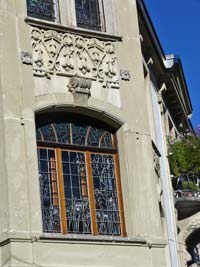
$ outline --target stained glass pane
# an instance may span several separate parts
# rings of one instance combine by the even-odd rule
[[[55,151],[51,149],[45,149],[39,148],[38,151],[38,159],[39,173],[40,189],[41,201],[42,211],[43,231],[46,232],[60,232],[60,222],[58,193],[57,176],[57,170],[55,158]]]
[[[37,134],[37,141],[42,141],[62,144],[66,144],[82,146],[94,147],[111,149],[114,148],[112,142],[112,133],[108,132],[101,128],[94,127],[87,123],[81,122],[77,122],[75,123],[55,123],[47,125],[37,129],[36,136]]]
[[[72,133],[73,143],[74,145],[78,145],[85,146],[86,144],[86,137],[87,131],[89,126],[84,124],[73,123],[72,126]]]
[[[108,235],[120,235],[121,232],[120,227],[120,222],[118,204],[116,188],[115,173],[114,159],[112,155],[95,154],[91,154],[92,171],[93,179],[95,200],[96,210],[96,217],[98,230],[99,234]]]
[[[104,132],[100,141],[100,147],[103,148],[112,148],[113,144],[112,146],[112,135],[110,133],[106,132]]]
[[[85,28],[93,30],[101,31],[102,29],[102,27],[100,21],[100,17],[98,0],[75,0],[76,13],[77,25],[79,27]]]
[[[85,154],[78,152],[62,151],[62,160],[64,183],[65,198],[68,232],[71,233],[76,233],[87,234],[91,233],[91,222],[89,204],[87,184],[86,167],[85,158]]]
[[[51,21],[55,21],[55,7],[54,0],[27,0],[27,6],[28,16],[34,17],[40,19],[48,20]]]
[[[37,141],[42,141],[42,135],[39,129],[37,129],[36,132],[36,137]]]
[[[87,145],[90,146],[95,147],[99,147],[100,141],[101,136],[102,136],[105,131],[103,129],[99,129],[95,127],[91,127],[89,133],[87,140]]]
[[[48,126],[44,126],[40,128],[40,130],[43,136],[43,140],[47,142],[54,142],[55,144],[56,140],[55,131],[52,125],[46,125]]]
[[[57,134],[58,143],[65,144],[70,144],[70,124],[68,123],[55,123],[54,125],[53,123],[56,132]]]

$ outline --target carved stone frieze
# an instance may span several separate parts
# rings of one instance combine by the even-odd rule
[[[37,28],[33,28],[31,33],[33,53],[33,67],[34,75],[42,77],[46,76],[50,79],[51,75],[74,76],[101,82],[105,86],[109,86],[115,88],[119,88],[119,76],[116,57],[113,43],[100,41],[96,39],[84,38],[80,36],[67,33],[61,33],[54,30],[42,30]]]

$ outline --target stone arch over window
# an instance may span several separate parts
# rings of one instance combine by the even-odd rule
[[[43,231],[51,233],[62,233],[102,235],[116,235],[125,236],[125,227],[119,167],[117,143],[115,130],[104,123],[82,115],[68,113],[58,112],[54,113],[43,114],[36,116],[36,129],[40,188],[42,215]]]

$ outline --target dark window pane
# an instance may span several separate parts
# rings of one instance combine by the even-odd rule
[[[40,19],[48,20],[51,21],[55,21],[55,5],[53,0],[27,0],[27,10],[28,16],[34,17]]]
[[[99,147],[100,145],[101,136],[102,136],[105,131],[103,129],[99,129],[95,127],[91,127],[89,131],[89,134],[87,140],[87,145],[90,146],[95,147]]]
[[[70,174],[69,163],[63,163],[63,174]]]
[[[76,123],[72,124],[72,132],[73,140],[73,144],[78,145],[80,145],[85,146],[86,144],[86,137],[87,131],[89,126],[82,124],[84,125],[78,124],[74,124]]]
[[[67,144],[72,145],[94,147],[111,149],[114,148],[112,143],[112,139],[113,133],[106,131],[102,128],[95,127],[85,122],[77,122],[75,123],[55,123],[43,126],[37,129],[37,141],[41,141],[62,144]],[[68,152],[63,151],[63,161],[69,162],[68,156]]]
[[[65,144],[70,144],[70,124],[68,123],[55,123],[54,126],[55,129],[57,134],[58,142],[58,143]]]
[[[38,141],[42,141],[42,135],[39,129],[37,129],[36,132],[36,138]]]
[[[44,141],[49,142],[54,142],[54,143],[56,142],[56,138],[54,129],[53,129],[52,125],[46,125],[48,126],[44,126],[40,128],[40,130],[43,136],[44,140]]]
[[[106,132],[107,133],[103,133],[105,134],[103,135],[100,143],[100,147],[105,148],[112,148],[112,135],[110,133]]]
[[[62,161],[65,162],[69,162],[69,152],[67,151],[62,151]]]
[[[100,17],[98,0],[75,0],[76,13],[77,25],[79,27],[85,28],[93,30],[101,31],[102,29],[102,27],[100,21]]]
[[[45,149],[38,149],[39,153],[39,158],[42,159],[47,159],[47,150]]]

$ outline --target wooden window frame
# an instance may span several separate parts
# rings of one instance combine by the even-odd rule
[[[82,233],[83,235],[87,234],[95,235],[99,235],[98,230],[97,217],[95,199],[94,193],[93,174],[91,159],[91,154],[104,155],[112,155],[114,163],[115,185],[115,189],[117,199],[118,207],[117,211],[118,211],[120,230],[120,236],[125,238],[126,234],[123,203],[121,182],[120,175],[120,170],[118,154],[116,134],[111,134],[112,147],[107,148],[87,146],[87,141],[84,145],[64,144],[58,142],[56,131],[53,126],[55,138],[55,142],[45,141],[42,134],[40,133],[42,139],[37,141],[37,145],[38,149],[52,150],[54,151],[55,159],[49,163],[52,169],[56,166],[56,170],[52,170],[54,171],[49,173],[51,174],[50,181],[52,185],[52,179],[55,183],[55,177],[57,180],[57,187],[54,188],[55,202],[53,197],[53,202],[59,203],[60,232],[65,235],[69,233],[67,228],[66,205],[66,200],[67,196],[65,196],[64,187],[63,161],[62,154],[63,151],[82,153],[84,154],[85,161],[86,181],[88,196],[87,195],[88,200],[90,215],[90,225],[91,233]],[[106,234],[100,233],[100,235],[111,236],[116,235],[110,233]],[[70,138],[72,142],[72,130],[70,125]],[[86,135],[86,141],[90,131],[90,126]],[[99,138],[102,139],[103,135]],[[99,144],[101,143],[99,140]]]

